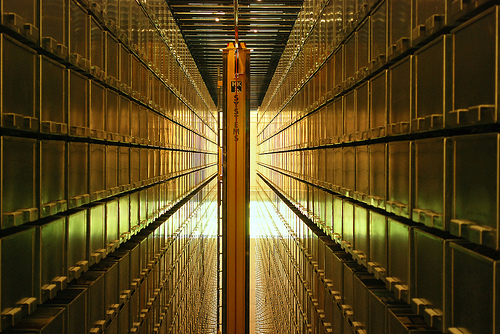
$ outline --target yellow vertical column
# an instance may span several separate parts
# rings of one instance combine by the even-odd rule
[[[223,325],[224,333],[231,334],[249,333],[248,321],[249,309],[248,291],[249,281],[249,193],[249,143],[250,105],[249,101],[250,93],[249,75],[250,63],[250,52],[243,43],[237,44],[229,43],[223,54],[224,65],[223,102],[223,194],[223,304]]]

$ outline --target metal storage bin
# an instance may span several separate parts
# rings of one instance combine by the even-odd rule
[[[367,268],[368,272],[372,273],[376,278],[381,280],[385,279],[388,266],[388,248],[387,244],[388,232],[387,220],[386,216],[369,210],[369,224],[368,228],[369,234],[369,257],[367,261]]]
[[[140,114],[141,110],[139,106],[140,105],[133,101],[131,102],[130,115],[130,129],[131,141],[134,143],[140,143]]]
[[[149,126],[148,121],[148,117],[149,109],[146,108],[141,105],[139,107],[139,139],[139,143],[144,144],[148,144],[148,128]]]
[[[460,26],[452,31],[453,43],[453,103],[452,110],[449,115],[450,120],[448,124],[461,126],[471,124],[497,122],[498,118],[497,104],[498,84],[495,78],[499,70],[495,56],[498,52],[497,30],[491,28],[497,24],[499,13],[498,7],[494,7]],[[473,68],[466,65],[472,62],[478,65]]]
[[[352,309],[353,315],[351,322],[355,331],[367,330],[370,324],[370,320],[369,317],[370,313],[374,313],[369,302],[370,292],[371,289],[379,289],[384,287],[382,282],[376,279],[371,275],[361,271],[353,274],[353,305]]]
[[[66,165],[65,161],[66,155],[66,143],[62,141],[53,141],[43,140],[40,143],[40,204],[41,209],[40,217],[44,217],[58,213],[67,209],[66,192],[66,184],[65,180],[66,170]]]
[[[423,223],[428,226],[446,230],[447,228],[446,222],[449,221],[449,216],[451,208],[451,202],[447,199],[451,197],[452,181],[452,171],[450,167],[452,160],[452,152],[451,141],[445,138],[431,138],[433,139],[418,140],[414,142],[415,150],[415,200],[412,219],[417,222]]]
[[[40,1],[40,37],[41,41],[40,45],[46,50],[54,54],[58,57],[66,61],[68,58],[67,35],[66,37],[67,29],[67,21],[68,3],[55,0],[46,0],[44,1]]]
[[[463,237],[475,243],[484,245],[497,250],[499,246],[498,227],[498,187],[498,178],[499,134],[481,134],[479,135],[459,136],[453,137],[454,164],[453,181],[453,210],[450,225],[450,232],[454,235]]]
[[[37,259],[35,259],[35,253],[36,231],[35,226],[30,228],[6,235],[0,238],[0,250],[1,286],[2,292],[0,302],[2,313],[1,329],[2,331],[20,322],[21,318],[25,315],[33,312],[38,301],[35,297],[36,292],[35,276],[33,269],[37,264]]]
[[[149,149],[147,148],[141,147],[139,150],[139,157],[140,161],[139,163],[140,167],[139,178],[141,185],[145,184],[148,178],[148,153]]]
[[[121,130],[120,125],[122,125],[120,119],[122,117],[128,117],[128,112],[126,111],[122,113],[122,109],[120,109],[119,104],[120,97],[117,93],[110,89],[106,89],[106,106],[105,129],[107,133],[107,139],[114,141],[124,141],[123,133],[119,130]],[[126,109],[126,105],[125,105],[123,109]],[[126,130],[122,132],[126,133]],[[123,127],[125,128],[125,124]]]
[[[89,80],[83,76],[69,69],[68,80],[68,114],[69,134],[73,136],[78,136],[85,137],[90,136],[89,121],[88,117],[89,113],[88,108],[89,103],[88,100]]]
[[[88,43],[90,34],[90,18],[85,9],[78,4],[76,0],[69,0],[69,25],[68,29],[69,37],[69,52],[71,64],[75,66],[81,71],[90,72],[89,49]]]
[[[34,268],[34,272],[37,277],[36,291],[36,297],[39,302],[42,303],[49,299],[54,298],[57,292],[66,288],[67,284],[67,270],[65,261],[66,255],[66,250],[67,230],[65,217],[57,217],[36,226],[36,244],[35,253],[36,259]]]
[[[356,43],[355,34],[351,37],[342,44],[342,48],[344,51],[344,62],[343,66],[344,74],[344,81],[343,86],[344,90],[349,88],[353,86],[355,82],[356,62]]]
[[[451,320],[451,292],[452,288],[451,283],[450,243],[452,240],[438,234],[434,234],[429,231],[420,229],[414,229],[415,274],[414,294],[415,298],[412,299],[412,308],[414,312],[424,317],[426,323],[437,329],[444,331],[450,326]]]
[[[37,141],[33,139],[1,136],[2,172],[2,187],[1,191],[2,209],[2,229],[23,224],[38,219],[39,214],[38,210],[36,197],[38,181],[36,174],[36,159]]]
[[[118,28],[120,21],[119,13],[120,9],[119,4],[119,0],[109,0],[105,2],[105,8],[102,8],[103,10],[106,14],[107,19],[106,20],[106,25],[109,29],[113,31],[116,36],[117,34]]]
[[[129,190],[131,181],[130,174],[130,148],[126,147],[119,147],[118,166],[118,184],[121,191]]]
[[[48,334],[58,334],[60,333],[65,334],[65,313],[65,309],[61,307],[44,307],[38,309],[31,315],[23,318],[21,322],[14,327],[6,331],[7,334],[14,333]]]
[[[119,24],[121,32],[120,37],[121,41],[127,45],[130,38],[130,32],[131,28],[130,24],[131,14],[131,3],[123,1],[119,1]]]
[[[140,21],[140,25],[141,29],[139,33],[138,53],[143,60],[147,62],[151,61],[152,57],[149,53],[149,44],[152,43],[152,30],[151,23],[148,17],[144,15],[140,15],[139,19]]]
[[[343,134],[344,134],[343,139],[344,142],[349,142],[355,140],[356,126],[356,119],[355,96],[355,92],[354,90],[344,95],[343,100],[343,108],[344,112],[343,123],[344,121]]]
[[[333,200],[333,224],[332,235],[335,236],[339,235],[340,236],[342,235],[343,215],[343,203],[342,199],[334,195]]]
[[[119,306],[119,283],[120,279],[119,272],[119,262],[112,260],[105,259],[94,266],[90,272],[94,271],[104,275],[104,307],[106,314],[105,320],[109,321],[116,316],[116,312]]]
[[[147,223],[147,196],[147,189],[143,189],[139,190],[139,221],[141,225],[146,225]]]
[[[119,199],[111,199],[105,202],[106,208],[105,218],[106,230],[106,242],[107,254],[112,252],[119,247],[120,242],[120,238],[119,221]]]
[[[130,194],[130,223],[131,233],[135,235],[138,231],[139,221],[139,193],[140,192],[136,191]]]
[[[90,197],[88,187],[89,172],[88,156],[89,147],[87,143],[70,142],[68,145],[68,166],[67,170],[72,172],[68,172],[68,208],[74,208],[90,202]]]
[[[128,300],[127,300],[124,305],[121,309],[120,313],[119,313],[117,318],[118,324],[118,333],[122,333],[127,331],[131,327],[130,324],[130,305]]]
[[[415,79],[415,102],[414,115],[412,115],[412,131],[422,131],[443,128],[445,125],[445,116],[447,111],[451,109],[452,97],[451,93],[452,89],[452,41],[450,35],[443,35],[417,51],[414,57],[415,69],[414,75]]]
[[[93,76],[100,80],[104,80],[104,45],[105,47],[104,38],[104,34],[103,29],[99,23],[91,16],[90,23],[90,58],[91,72]]]
[[[106,105],[105,102],[105,90],[103,86],[99,84],[94,81],[90,81],[90,92],[89,96],[90,100],[89,104],[90,108],[89,115],[90,133],[91,137],[102,139],[107,139],[107,134],[105,130],[106,111],[105,110]]]
[[[147,139],[146,143],[149,145],[157,145],[158,127],[158,115],[154,112],[152,110],[146,109],[147,116],[146,117],[147,129],[147,133],[146,137]]]
[[[332,252],[327,252],[325,260],[325,279],[329,280],[330,285],[328,285],[330,289],[330,294],[335,297],[335,303],[340,302],[342,297],[343,291],[342,289],[343,285],[343,262],[348,261],[350,256],[344,252]]]
[[[119,71],[120,77],[118,78],[120,82],[120,87],[119,87],[121,91],[127,94],[131,94],[131,78],[130,80],[131,72],[131,67],[130,63],[131,56],[126,48],[123,44],[119,44],[119,66],[120,64]],[[122,41],[123,43],[124,31],[121,35]]]
[[[381,208],[385,208],[386,190],[387,185],[386,168],[387,163],[386,150],[386,144],[380,143],[382,144],[374,144],[369,146],[369,168],[369,195],[366,201],[370,201],[371,205]]]
[[[492,4],[494,3],[487,0],[476,0],[469,2],[470,3],[460,0],[451,0],[449,15],[451,21],[452,19],[456,23],[464,20],[468,18],[472,15],[476,14],[477,9],[487,7],[489,3]]]
[[[119,209],[118,213],[119,217],[119,228],[120,238],[122,242],[126,240],[130,237],[130,195],[125,195],[120,197],[119,198]]]
[[[343,156],[342,161],[343,165],[342,174],[342,185],[341,192],[345,195],[351,197],[354,195],[354,191],[356,186],[356,177],[355,160],[356,158],[355,153],[355,149],[352,147],[345,147],[341,150],[343,151]],[[338,171],[335,171],[336,175]]]
[[[88,293],[88,307],[86,312],[88,316],[87,319],[88,328],[92,329],[92,328],[96,327],[96,323],[106,319],[106,310],[104,305],[105,291],[105,276],[103,271],[88,271],[75,281],[75,287],[83,287],[87,289]]]
[[[106,177],[105,175],[106,183],[106,190],[109,195],[114,195],[121,191],[118,182],[119,174],[120,170],[118,165],[119,161],[119,150],[121,147],[107,145],[106,148]],[[126,163],[128,166],[128,158]]]
[[[413,333],[438,334],[442,331],[432,329],[423,321],[422,317],[412,313],[411,309],[408,307],[403,306],[397,307],[389,308],[387,312],[387,329],[389,333],[402,334]]]
[[[395,300],[393,297],[393,293],[385,289],[374,288],[372,289],[368,289],[368,304],[369,310],[367,326],[366,328],[369,333],[378,334],[384,334],[388,333],[388,317],[389,309],[391,308],[404,306],[405,304],[401,301]]]
[[[88,252],[89,266],[97,263],[106,256],[107,252],[106,253],[105,236],[106,231],[105,218],[105,203],[96,203],[88,206],[88,224],[87,228],[88,246],[87,245]]]
[[[500,319],[498,312],[498,287],[499,283],[498,278],[498,272],[499,262],[496,256],[491,257],[475,251],[473,245],[463,245],[452,243],[450,245],[451,250],[448,254],[448,259],[451,266],[451,281],[449,286],[451,287],[451,326],[448,331],[460,329],[464,329],[472,333],[490,333],[498,332],[498,319]]]
[[[343,327],[352,327],[354,315],[353,308],[355,300],[354,299],[354,276],[359,273],[363,273],[364,267],[355,262],[347,261],[343,263],[343,286],[342,301],[340,305],[340,309],[343,314],[346,321],[349,325]]]
[[[412,184],[410,142],[406,141],[402,141],[400,142],[390,142],[388,145],[388,170],[387,174],[388,184],[388,190],[386,206],[386,210],[395,214],[408,218],[411,212],[412,207],[411,196]]]
[[[60,306],[65,308],[65,323],[66,331],[63,333],[72,334],[87,334],[89,330],[87,321],[88,297],[88,289],[75,287],[72,286],[57,294],[57,297],[47,302],[48,307]]]
[[[89,185],[90,197],[92,201],[99,200],[107,196],[105,181],[106,169],[105,162],[106,164],[106,159],[105,154],[106,146],[99,144],[90,144],[89,173]]]
[[[95,19],[100,23],[105,23],[105,18],[107,17],[106,12],[106,5],[107,1],[103,0],[88,0],[88,4],[85,0],[80,0],[84,5],[88,7],[89,11],[89,14],[92,14]]]
[[[154,67],[150,67],[149,84],[150,89],[149,106],[154,110],[159,112],[160,94],[160,81],[156,75],[160,75],[159,74],[156,70],[155,65],[152,66]]]
[[[355,164],[356,168],[355,184],[356,183],[355,189],[354,196],[357,200],[365,202],[369,202],[368,194],[370,193],[370,187],[369,176],[370,172],[369,147],[367,146],[358,146],[355,148],[356,160]]]
[[[39,40],[39,29],[37,1],[24,0],[18,1],[7,1],[3,0],[1,4],[2,8],[1,9],[1,24],[10,30],[20,35],[31,44],[37,44]]]
[[[412,276],[412,272],[414,255],[414,251],[411,246],[413,243],[413,227],[397,221],[388,217],[387,241],[388,262],[387,275],[384,280],[388,289],[394,292],[396,298],[409,303],[412,297],[414,284]]]
[[[117,82],[120,78],[119,67],[120,64],[118,60],[120,50],[118,41],[113,37],[111,33],[105,31],[104,35],[105,55],[105,62],[106,80],[110,85],[114,87],[118,87]]]
[[[39,56],[40,76],[40,108],[41,132],[61,134],[66,134],[68,129],[67,117],[66,90],[66,77],[67,73],[65,67],[50,59],[44,56]]]
[[[388,115],[388,134],[396,135],[410,132],[411,120],[413,109],[413,89],[412,76],[414,65],[413,56],[409,56],[394,65],[389,69],[390,85],[390,91]]]
[[[367,262],[367,259],[369,259],[369,231],[368,210],[364,208],[354,204],[354,235],[355,245],[354,249],[353,254],[354,259],[360,264],[366,266]]]
[[[370,40],[369,31],[371,23],[371,18],[367,17],[363,22],[359,23],[356,33],[356,68],[355,77],[356,81],[364,79],[369,73],[370,64],[371,60]]]
[[[121,250],[121,249],[109,255],[109,261],[116,261],[118,264],[118,280],[119,302],[120,306],[124,305],[128,300],[130,296],[130,290],[131,286],[130,273],[131,264],[130,260],[131,254],[128,250]]]
[[[116,312],[113,311],[115,310],[110,310],[107,312],[111,313],[114,312],[112,317],[108,320],[109,322],[108,326],[106,328],[106,333],[113,334],[118,334],[118,327],[119,325],[117,316]]]
[[[356,89],[356,140],[364,140],[368,138],[368,131],[370,127],[369,110],[369,87],[368,83],[364,83]]]
[[[117,118],[118,126],[118,133],[120,134],[119,141],[127,142],[131,142],[131,125],[130,113],[131,103],[128,98],[123,96],[119,96],[120,105],[119,110]]]
[[[343,49],[339,48],[334,54],[335,67],[334,68],[334,95],[336,95],[342,92],[343,90],[344,75],[344,71],[343,60],[344,62],[343,53]]]
[[[140,265],[140,246],[137,242],[135,238],[131,240],[134,242],[127,243],[123,245],[126,250],[127,248],[129,255],[129,281],[132,288],[137,285],[132,284],[140,277],[141,270]]]
[[[382,137],[386,135],[388,122],[388,108],[389,100],[388,102],[389,79],[388,71],[386,70],[370,80],[370,101],[369,105],[370,109],[369,115],[370,125],[369,137],[371,138]]]
[[[325,159],[326,163],[325,180],[326,183],[325,186],[330,189],[334,189],[335,182],[334,175],[335,170],[334,165],[335,156],[334,155],[335,149],[331,148],[327,148],[326,150],[325,148]],[[295,165],[294,161],[293,160],[288,164],[291,165]]]
[[[383,65],[385,64],[387,57],[386,58],[387,46],[387,21],[386,17],[387,5],[385,0],[379,4],[377,8],[373,9],[371,14],[370,27],[370,41],[371,39],[370,47],[370,67],[371,71],[375,71]]]
[[[148,198],[147,207],[147,217],[151,222],[155,220],[158,216],[158,211],[159,213],[158,206],[159,201],[158,198],[158,186],[156,185],[151,187],[147,188],[147,200]]]
[[[416,46],[427,38],[435,34],[445,27],[445,26],[454,23],[450,16],[450,11],[451,1],[445,0],[429,2],[419,0],[414,2],[412,29],[412,45]]]
[[[37,57],[35,51],[16,41],[2,33],[0,36],[1,60],[2,79],[1,80],[1,90],[2,94],[1,101],[2,127],[14,128],[31,131],[39,131],[39,117],[38,108],[35,107],[35,85],[37,64]],[[4,14],[4,18],[10,15]],[[19,78],[23,78],[22,82]]]
[[[131,87],[132,89],[131,96],[135,99],[139,100],[140,98],[141,70],[141,66],[140,61],[136,56],[132,55],[130,59],[131,59]],[[136,44],[137,43],[133,40],[130,41],[134,44]],[[132,30],[132,38],[134,38],[134,33]]]
[[[66,263],[68,282],[69,282],[78,277],[84,272],[88,270],[89,263],[87,253],[88,228],[87,219],[87,209],[75,209],[67,212],[65,216],[67,221],[67,244]]]
[[[412,4],[410,0],[402,0],[394,1],[388,1],[388,18],[387,22],[388,26],[388,45],[387,56],[389,60],[394,59],[403,54],[409,49],[412,30],[411,22],[412,16]]]
[[[139,263],[140,277],[144,279],[147,275],[147,271],[145,271],[149,262],[150,255],[149,251],[151,250],[152,238],[150,240],[148,230],[142,230],[138,235],[134,237],[134,241],[139,244]],[[146,289],[140,293],[145,295],[148,289]]]

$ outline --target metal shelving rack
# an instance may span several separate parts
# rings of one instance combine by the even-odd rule
[[[276,236],[271,225],[260,248],[288,254],[299,265],[287,270],[294,289],[304,304],[296,313],[304,324],[292,326],[293,331],[374,333],[409,332],[417,327],[422,332],[471,333],[498,332],[497,277],[499,239],[498,228],[498,86],[494,79],[499,68],[495,56],[498,52],[497,36],[498,8],[494,2],[439,1],[433,6],[421,1],[332,1],[305,1],[259,113],[258,137],[260,185],[266,191],[272,190],[269,199],[290,227],[303,222],[308,227],[280,230],[281,237]],[[267,253],[262,253],[275,271],[289,267],[288,260],[281,264]],[[274,307],[276,323],[285,321],[286,312]],[[291,249],[279,244],[280,239],[296,243]],[[384,315],[386,320],[379,323],[370,314]],[[277,302],[285,303],[285,297],[277,295]]]
[[[214,332],[216,327],[217,288],[213,283],[217,274],[216,185],[218,142],[216,108],[165,1],[102,1],[72,0],[16,1],[0,1],[1,88],[1,195],[0,248],[2,333],[16,333],[35,326],[40,333],[145,333]]]

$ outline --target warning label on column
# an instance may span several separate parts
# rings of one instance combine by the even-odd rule
[[[242,82],[240,81],[231,81],[231,92],[235,93],[237,89],[238,92],[242,92]]]

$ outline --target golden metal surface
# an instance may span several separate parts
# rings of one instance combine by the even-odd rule
[[[224,285],[225,289],[223,298],[224,308],[223,320],[225,333],[248,333],[248,283],[249,189],[249,71],[249,59],[250,53],[243,43],[237,44],[230,43],[224,51],[224,145],[224,202],[223,206],[224,228],[224,252],[225,256],[224,271]]]

